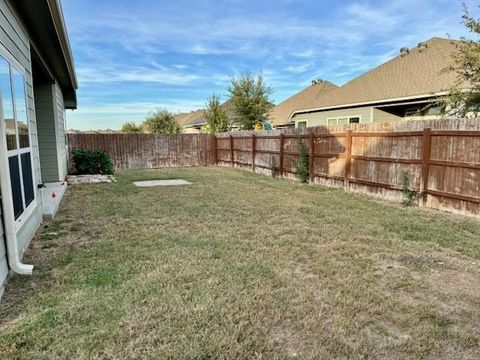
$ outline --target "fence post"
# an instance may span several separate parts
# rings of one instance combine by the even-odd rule
[[[425,206],[426,201],[427,197],[429,178],[430,163],[431,151],[431,129],[426,127],[423,131],[422,142],[422,180],[420,186],[420,191],[422,194],[422,205]]]
[[[315,153],[315,147],[314,136],[313,132],[310,132],[309,137],[309,173],[310,183],[314,183],[314,163],[315,157],[314,159]]]
[[[350,180],[349,182],[350,177],[351,167],[352,142],[352,130],[348,129],[346,132],[345,156],[345,164],[344,183],[344,187],[348,189],[349,189],[350,185]]]
[[[212,145],[213,157],[214,165],[218,165],[218,145],[217,141],[218,141],[216,134],[212,134]]]
[[[284,133],[280,134],[279,157],[279,173],[280,177],[283,177],[284,150]]]
[[[230,141],[230,147],[231,163],[231,167],[234,167],[234,147],[233,136],[231,135],[229,135]]]
[[[252,171],[255,172],[255,166],[256,148],[256,135],[254,134],[252,134]]]

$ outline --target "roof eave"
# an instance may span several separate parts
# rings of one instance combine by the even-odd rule
[[[19,17],[29,35],[29,40],[32,46],[32,54],[36,52],[37,60],[41,59],[40,63],[42,70],[49,69],[46,72],[47,77],[53,81],[52,75],[61,88],[64,96],[64,101],[66,109],[76,109],[77,105],[77,100],[76,91],[78,88],[78,84],[75,71],[75,67],[60,0],[9,0],[9,4],[15,9]]]
[[[60,42],[62,50],[66,63],[73,89],[76,90],[78,89],[78,82],[76,77],[74,60],[67,32],[61,4],[59,0],[47,0],[48,4],[57,34],[57,36]]]
[[[290,116],[289,120],[293,118],[297,114],[317,112],[347,108],[353,107],[366,106],[378,104],[383,104],[393,102],[406,101],[414,99],[432,98],[447,95],[451,92],[445,91],[435,93],[419,95],[414,95],[406,97],[394,98],[389,99],[375,100],[364,102],[355,103],[347,104],[343,104],[332,106],[318,107],[320,108],[305,109],[294,111]]]

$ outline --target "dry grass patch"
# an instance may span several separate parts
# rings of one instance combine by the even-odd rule
[[[70,189],[57,219],[40,232],[26,257],[38,267],[33,277],[17,277],[11,281],[0,305],[0,352],[3,358],[47,359],[228,358],[278,358],[327,359],[390,358],[475,359],[480,357],[480,223],[468,219],[380,202],[360,195],[260,176],[238,170],[215,168],[157,170],[118,173],[118,183],[74,187]],[[140,189],[135,187],[131,181],[180,178],[193,182],[192,186]]]

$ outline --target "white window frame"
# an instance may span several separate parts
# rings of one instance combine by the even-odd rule
[[[17,155],[19,163],[19,171],[21,186],[21,191],[23,206],[24,208],[22,214],[15,221],[15,226],[17,233],[21,228],[27,219],[31,216],[38,206],[35,172],[33,159],[32,136],[32,131],[29,114],[28,102],[27,79],[27,71],[9,52],[1,43],[0,46],[0,54],[9,64],[12,69],[10,69],[10,80],[16,133],[17,149],[13,150],[8,150],[6,144],[6,132],[3,108],[3,102],[0,95],[0,141],[5,142],[5,148],[8,152],[3,156],[0,155],[0,166],[1,172],[6,174],[10,180],[9,158]],[[23,76],[24,82],[25,109],[29,140],[29,148],[20,148],[19,134],[17,125],[16,102],[16,97],[12,73],[13,68]],[[21,155],[30,152],[30,156],[34,198],[33,200],[26,208],[23,178],[23,170],[21,160]],[[10,187],[9,189],[1,189],[2,192],[7,191],[12,191]],[[13,207],[13,203],[10,205]]]
[[[346,124],[351,124],[350,121],[353,118],[359,118],[359,123],[362,123],[362,116],[360,115],[349,115],[345,116],[340,116],[328,118],[326,119],[327,121],[327,125],[338,125],[339,118],[340,119],[348,119],[348,123]],[[328,123],[332,120],[335,120],[335,124],[330,124]]]
[[[299,128],[299,125],[297,124],[301,123],[305,123],[305,127],[308,127],[308,120],[306,119],[302,120],[298,120],[296,123],[296,128]]]

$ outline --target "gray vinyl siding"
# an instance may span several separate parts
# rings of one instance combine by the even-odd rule
[[[328,125],[328,118],[353,117],[360,116],[360,123],[367,123],[372,122],[371,107],[359,107],[357,108],[341,109],[315,112],[300,114],[296,114],[293,118],[296,124],[299,121],[307,121],[307,127],[317,126]]]
[[[387,122],[392,122],[404,120],[402,118],[393,114],[391,114],[380,109],[374,109],[374,122],[384,123]]]
[[[29,39],[27,34],[11,7],[8,0],[0,0],[0,42],[6,49],[21,65],[26,73],[26,80],[27,102],[32,155],[32,161],[35,185],[41,178],[36,121],[34,106],[33,88],[30,49]],[[34,233],[40,224],[42,217],[41,199],[38,189],[36,192],[37,207],[32,214],[24,223],[17,235],[20,250],[23,252],[28,245]],[[5,279],[7,272],[5,265],[5,249],[0,244],[0,279]],[[2,238],[1,244],[4,243]]]
[[[42,183],[51,182],[55,182],[59,180],[59,175],[57,157],[56,130],[54,122],[55,120],[54,86],[50,84],[46,84],[44,85],[37,85],[34,90],[35,94],[35,101],[37,120],[38,137],[42,178]]]
[[[64,99],[62,91],[60,87],[57,83],[55,86],[56,116],[56,140],[57,152],[58,164],[59,180],[63,180],[67,174],[68,169],[67,160],[68,162],[66,145],[65,112]]]
[[[35,100],[37,120],[39,148],[40,148],[40,159],[42,178],[42,183],[63,181],[67,173],[67,156],[65,134],[65,111],[62,91],[57,84],[53,85],[45,84],[47,85],[39,85],[35,87]]]

